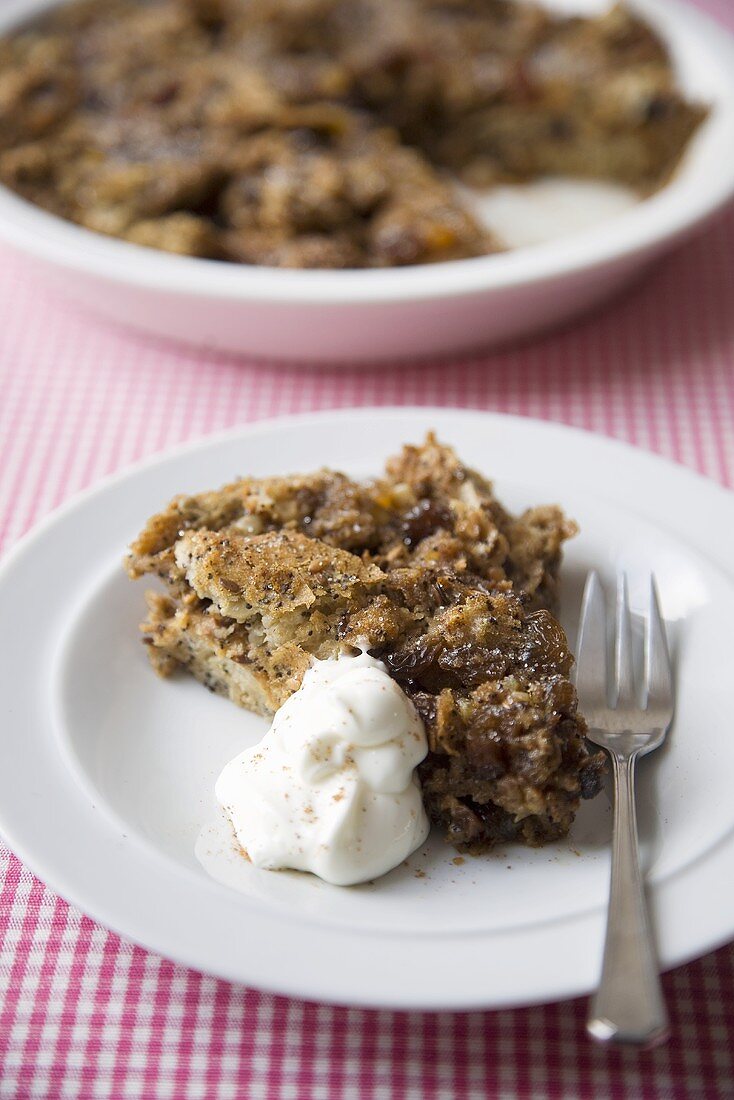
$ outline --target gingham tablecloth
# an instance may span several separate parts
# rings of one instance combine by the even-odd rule
[[[550,1098],[672,1100],[734,1097],[734,945],[665,976],[674,1029],[672,1042],[651,1054],[619,1053],[596,1049],[583,1037],[584,1001],[498,1013],[440,1014],[374,1012],[307,1004],[237,987],[170,963],[112,935],[52,894],[0,842],[0,1098],[143,1097],[422,1100]],[[0,250],[0,546],[8,546],[66,497],[134,460],[209,431],[279,414],[366,404],[448,405],[513,412],[579,425],[654,450],[731,487],[734,477],[734,212],[730,212],[603,313],[532,345],[496,354],[399,369],[302,369],[267,366],[181,349],[113,330],[58,300],[8,254]],[[734,28],[731,0],[706,0],[709,8]]]

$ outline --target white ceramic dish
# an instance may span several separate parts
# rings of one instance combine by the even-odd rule
[[[562,998],[589,990],[597,979],[604,925],[610,822],[607,795],[583,806],[570,841],[536,851],[514,847],[456,865],[453,851],[434,838],[423,852],[372,886],[339,889],[308,876],[260,871],[239,863],[238,892],[212,879],[195,857],[195,846],[218,877],[232,874],[217,831],[213,784],[221,765],[264,731],[264,723],[185,678],[162,681],[153,676],[138,637],[144,590],[122,575],[121,551],[145,519],[175,492],[215,486],[239,473],[278,473],[330,464],[364,475],[376,471],[384,457],[433,426],[471,462],[496,475],[501,496],[515,507],[559,498],[583,526],[563,565],[563,615],[568,626],[575,622],[585,572],[593,565],[606,577],[626,566],[641,598],[649,567],[656,571],[675,652],[679,690],[678,718],[665,748],[643,762],[639,814],[662,964],[669,967],[734,937],[734,811],[729,788],[734,762],[729,690],[734,602],[734,497],[675,465],[586,433],[523,419],[445,410],[366,410],[263,423],[183,448],[116,477],[63,508],[15,549],[0,570],[0,594],[7,640],[0,677],[0,829],[27,864],[56,890],[98,920],[157,952],[226,978],[313,999],[402,1008],[493,1007]]]
[[[629,282],[656,258],[709,219],[734,193],[734,44],[726,32],[698,12],[674,0],[633,0],[632,6],[650,20],[671,46],[682,85],[689,95],[712,105],[711,115],[694,139],[675,179],[654,197],[578,233],[498,256],[389,271],[305,272],[246,267],[172,256],[100,236],[48,215],[0,187],[0,238],[29,257],[66,294],[111,319],[162,336],[258,357],[324,361],[382,360],[435,354],[523,337],[566,320],[594,306]],[[0,33],[50,4],[55,0],[9,0],[0,10]],[[608,6],[607,0],[553,0],[551,7],[595,12]]]

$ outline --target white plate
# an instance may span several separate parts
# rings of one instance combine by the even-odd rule
[[[435,839],[409,864],[370,886],[340,890],[303,875],[273,873],[240,866],[242,894],[209,878],[194,855],[197,835],[215,816],[212,783],[222,763],[263,733],[264,723],[185,678],[162,681],[153,676],[137,636],[145,585],[130,583],[121,569],[122,552],[147,517],[177,492],[215,487],[236,475],[298,472],[328,464],[362,475],[377,471],[386,456],[433,426],[471,463],[495,476],[499,493],[513,508],[557,499],[581,522],[582,534],[570,545],[563,571],[563,614],[568,625],[575,621],[584,574],[592,566],[609,578],[619,565],[628,568],[638,598],[650,567],[657,575],[677,658],[679,713],[667,746],[643,763],[639,800],[643,843],[663,964],[669,967],[734,936],[734,809],[729,788],[734,762],[730,698],[734,609],[734,506],[731,494],[680,468],[620,444],[567,428],[517,418],[446,410],[362,410],[263,423],[184,448],[119,476],[66,506],[15,548],[0,571],[0,594],[6,641],[0,676],[0,827],[15,850],[51,887],[103,923],[160,953],[222,977],[308,998],[391,1007],[448,1008],[521,1004],[579,994],[595,984],[600,959],[608,869],[609,805],[606,794],[584,807],[569,841],[536,851],[516,847],[456,865],[453,851]],[[202,845],[216,856],[217,837],[207,836]]]
[[[590,309],[629,282],[651,262],[704,223],[734,195],[734,45],[728,33],[694,9],[673,0],[630,0],[630,6],[650,21],[671,48],[682,87],[692,97],[711,105],[711,114],[697,133],[672,181],[652,198],[610,218],[604,216],[619,198],[604,201],[586,230],[496,256],[392,270],[352,271],[287,271],[175,256],[98,235],[49,215],[0,186],[0,238],[25,254],[68,295],[113,320],[156,334],[235,352],[281,359],[328,361],[363,361],[436,354],[524,337]],[[538,188],[494,197],[495,216],[528,223],[554,218],[570,229],[569,206],[576,229],[589,219],[589,200],[576,185],[569,194],[550,193],[543,183]],[[59,0],[5,0],[0,9],[1,33]],[[597,13],[611,6],[610,0],[548,0],[549,8]],[[583,201],[584,218],[576,216]]]

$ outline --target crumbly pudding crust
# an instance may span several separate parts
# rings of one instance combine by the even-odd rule
[[[131,576],[158,575],[165,591],[148,593],[149,616],[142,627],[153,667],[164,676],[183,668],[237,704],[265,714],[276,710],[298,687],[313,657],[325,659],[362,646],[384,662],[418,709],[426,725],[430,751],[420,769],[425,807],[453,844],[479,851],[512,839],[535,845],[566,835],[582,798],[594,797],[600,786],[604,757],[589,750],[569,675],[572,662],[564,633],[550,611],[555,601],[562,544],[576,529],[556,506],[542,506],[513,517],[495,498],[490,482],[460,462],[453,450],[429,435],[422,446],[406,446],[377,481],[361,483],[328,469],[304,476],[239,480],[215,492],[178,497],[149,522],[130,550],[126,565]]]
[[[173,253],[279,267],[314,268],[391,267],[478,256],[503,247],[476,219],[455,182],[479,186],[557,174],[617,180],[647,194],[666,182],[706,110],[688,102],[678,89],[665,45],[646,23],[620,6],[596,18],[563,18],[518,0],[104,0],[84,0],[62,6],[0,41],[0,181],[43,208],[99,232]]]

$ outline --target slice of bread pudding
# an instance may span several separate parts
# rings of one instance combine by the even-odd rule
[[[376,482],[360,483],[326,469],[309,476],[238,481],[216,492],[177,498],[149,523],[132,546],[127,564],[132,577],[155,573],[165,581],[165,592],[148,594],[149,614],[142,628],[153,666],[162,676],[184,667],[211,689],[258,713],[272,713],[297,689],[310,662],[361,647],[380,657],[423,715],[431,750],[420,769],[426,807],[451,842],[477,851],[514,838],[534,845],[566,835],[581,800],[598,792],[604,758],[589,752],[569,675],[572,661],[563,632],[548,608],[554,601],[562,543],[575,529],[556,507],[536,508],[514,518],[495,499],[490,484],[429,435],[422,447],[405,447]]]

